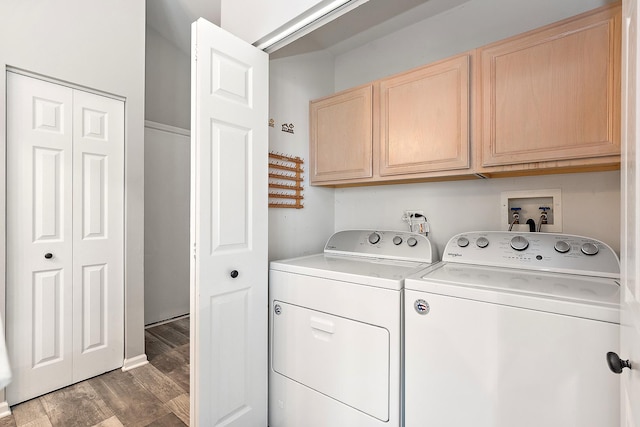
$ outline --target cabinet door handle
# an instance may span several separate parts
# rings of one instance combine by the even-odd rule
[[[44,256],[44,258],[49,259],[53,258],[53,254],[51,253],[46,253]]]

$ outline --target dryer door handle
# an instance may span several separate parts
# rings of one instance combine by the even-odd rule
[[[312,329],[318,330],[326,333],[333,334],[334,332],[334,323],[328,320],[315,317],[311,317],[310,321],[310,325]]]

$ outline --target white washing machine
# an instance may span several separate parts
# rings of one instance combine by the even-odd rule
[[[580,236],[540,233],[470,232],[455,236],[447,243],[442,262],[405,281],[405,305],[406,427],[614,427],[619,425],[619,379],[607,368],[606,353],[619,349],[619,261],[614,251],[602,242]]]
[[[336,232],[328,241],[324,253],[270,263],[270,360],[269,383],[269,427],[328,427],[345,426],[354,427],[401,426],[402,334],[402,291],[405,277],[427,267],[436,260],[436,252],[426,236],[406,232],[358,230]]]

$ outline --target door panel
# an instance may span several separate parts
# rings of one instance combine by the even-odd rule
[[[211,198],[218,210],[213,211],[211,227],[214,231],[212,237],[212,249],[210,253],[247,248],[248,228],[248,199],[250,195],[246,189],[247,179],[250,173],[247,154],[251,152],[250,142],[251,138],[251,129],[242,129],[226,123],[212,122],[211,164],[218,172],[211,175]],[[231,181],[235,185],[227,185]],[[224,199],[224,204],[220,203]]]
[[[62,150],[34,147],[33,152],[33,193],[36,195],[34,199],[33,226],[34,234],[33,238],[34,242],[41,242],[54,240],[61,241],[64,233],[64,219],[63,215],[64,203],[60,198],[64,193],[62,177],[63,173],[64,152]]]
[[[105,192],[106,188],[106,178],[105,174],[107,165],[107,160],[105,156],[92,154],[83,154],[82,165],[84,181],[82,195],[83,206],[82,227],[82,234],[84,239],[91,238],[105,238],[105,226],[104,222],[107,217],[105,210],[106,208]]]
[[[254,381],[248,382],[249,378],[251,354],[248,353],[250,346],[245,338],[249,332],[249,292],[244,289],[239,291],[226,294],[211,298],[211,322],[210,327],[213,343],[224,351],[213,352],[211,376],[207,381],[230,385],[234,385],[224,390],[218,386],[214,390],[213,400],[218,407],[213,408],[214,418],[218,424],[225,425],[224,419],[251,417],[249,413],[252,409],[249,403],[250,399],[249,391]],[[237,425],[245,425],[241,422]]]
[[[268,55],[202,19],[193,24],[192,87],[192,143],[191,230],[194,253],[191,268],[191,395],[192,399],[191,424],[195,426],[255,426],[267,424],[267,205]]]
[[[73,142],[73,172],[74,212],[73,253],[74,351],[74,368],[73,381],[76,382],[122,366],[124,354],[124,275],[123,271],[124,153],[124,102],[81,91],[73,90],[74,137]]]
[[[42,271],[34,273],[33,288],[34,293],[33,300],[33,314],[34,318],[33,333],[33,347],[34,353],[33,364],[35,368],[43,366],[51,362],[60,362],[63,358],[63,333],[59,319],[63,307],[62,299],[64,283],[62,270],[52,270],[50,271]]]
[[[7,73],[7,329],[7,346],[14,379],[7,389],[7,402],[13,404],[70,384],[72,379],[72,176],[72,90],[12,73]],[[45,254],[51,254],[51,258],[45,258]]]
[[[82,305],[82,339],[81,352],[103,348],[106,344],[106,314],[105,277],[106,265],[85,266],[83,267],[82,294],[83,298]]]

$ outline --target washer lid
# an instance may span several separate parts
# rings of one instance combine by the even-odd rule
[[[459,264],[455,263],[440,263],[426,272],[421,272],[405,280],[405,288],[415,290],[542,311],[615,323],[619,323],[619,305],[620,291],[619,282],[614,279],[565,274]]]
[[[271,262],[270,269],[275,270],[310,276],[318,277],[383,288],[397,290],[402,289],[405,277],[418,272],[431,264],[409,261],[405,261],[325,254],[318,254],[309,256]]]

